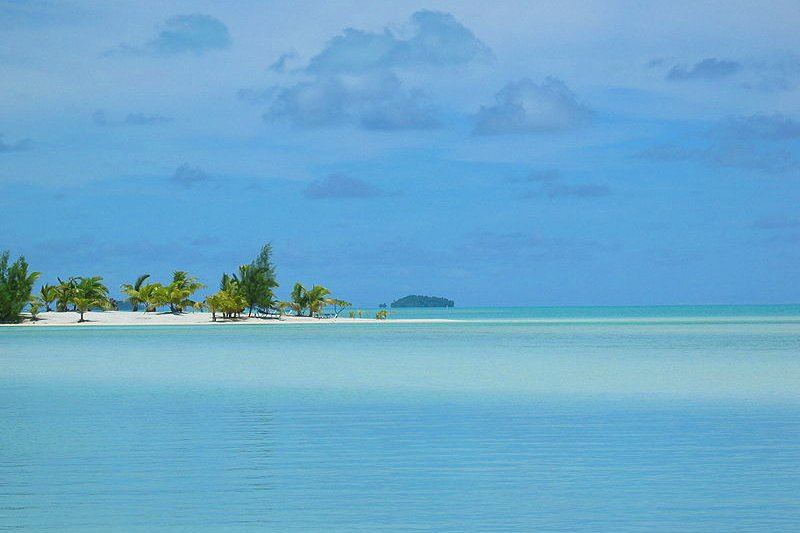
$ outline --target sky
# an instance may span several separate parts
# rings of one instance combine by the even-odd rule
[[[189,270],[215,291],[221,274],[253,260],[263,244],[272,242],[282,298],[296,281],[327,286],[335,296],[369,307],[410,294],[444,296],[462,306],[800,303],[800,11],[794,1],[749,2],[449,1],[158,1],[0,0],[0,249],[24,256],[46,283],[70,276],[102,275],[113,293],[142,273],[167,282],[174,270]]]

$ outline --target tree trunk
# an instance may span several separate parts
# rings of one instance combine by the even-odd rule
[[[79,311],[80,313],[80,318],[78,322],[84,322],[84,311]]]

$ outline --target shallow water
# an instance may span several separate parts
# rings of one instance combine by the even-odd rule
[[[561,312],[487,310],[468,323],[173,327],[1,328],[0,346],[0,529],[79,531],[556,531],[629,532],[662,531],[797,531],[800,527],[800,307],[738,308],[733,312],[644,310],[636,315],[611,308],[606,314]]]

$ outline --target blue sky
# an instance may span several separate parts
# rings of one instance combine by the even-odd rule
[[[176,268],[189,270],[214,289],[221,273],[251,260],[264,242],[272,242],[283,296],[294,281],[326,284],[335,294],[365,307],[413,293],[447,296],[460,305],[615,305],[800,302],[800,52],[796,31],[800,18],[795,2],[613,2],[431,2],[176,2],[99,2],[0,0],[0,247],[25,256],[46,282],[70,275],[103,275],[113,290],[144,272],[165,281]]]

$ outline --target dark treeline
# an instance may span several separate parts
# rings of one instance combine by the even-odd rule
[[[236,272],[222,274],[218,291],[199,300],[194,295],[207,286],[186,271],[174,271],[171,281],[164,283],[152,281],[150,274],[142,274],[131,284],[123,284],[120,288],[134,312],[141,310],[146,313],[163,312],[178,314],[191,310],[209,310],[212,314],[212,320],[216,321],[218,316],[228,319],[240,319],[246,310],[248,317],[279,317],[285,314],[313,317],[336,316],[351,304],[343,300],[332,298],[330,290],[317,284],[308,289],[296,282],[287,301],[277,300],[274,290],[279,287],[275,266],[271,260],[272,250],[271,244],[266,244],[251,263],[239,266]],[[118,304],[109,294],[108,288],[99,276],[75,276],[64,279],[58,278],[56,284],[43,284],[38,294],[33,294],[33,287],[42,274],[29,271],[24,256],[10,263],[10,254],[7,250],[0,257],[0,322],[17,323],[22,321],[24,308],[28,309],[31,320],[37,321],[40,312],[79,312],[79,322],[85,322],[84,314],[92,309],[103,310],[117,309]],[[330,306],[334,312],[325,315],[324,311]]]

